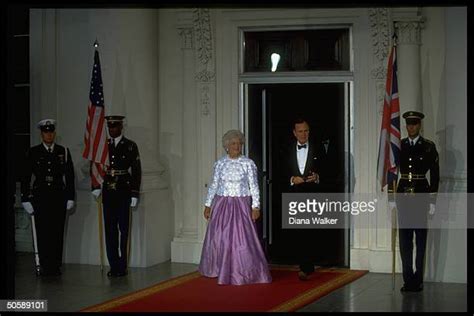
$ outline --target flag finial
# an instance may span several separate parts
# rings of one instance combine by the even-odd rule
[[[97,38],[96,39],[93,45],[94,45],[94,46],[96,49],[99,45]]]

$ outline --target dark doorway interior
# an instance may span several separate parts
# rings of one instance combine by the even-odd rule
[[[284,173],[285,161],[289,157],[284,157],[282,149],[289,145],[294,139],[293,132],[293,120],[298,117],[304,117],[310,125],[310,139],[319,144],[328,140],[327,153],[329,158],[324,168],[318,172],[327,180],[321,188],[326,192],[344,192],[345,182],[345,121],[345,83],[301,83],[296,84],[248,84],[248,143],[249,155],[258,166],[262,196],[263,220],[260,227],[263,241],[271,263],[298,264],[296,257],[307,253],[318,254],[315,264],[323,266],[345,266],[349,264],[345,261],[348,244],[344,241],[348,234],[338,229],[282,229],[281,217],[281,195],[286,189],[286,183],[281,181]]]

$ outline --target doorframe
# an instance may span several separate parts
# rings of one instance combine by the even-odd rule
[[[246,87],[250,84],[265,84],[320,83],[344,83],[344,98],[345,102],[344,111],[345,140],[344,141],[345,155],[344,159],[345,173],[345,188],[353,188],[351,173],[353,172],[351,164],[350,157],[354,157],[354,149],[353,145],[354,135],[354,74],[353,37],[353,30],[351,24],[330,24],[326,25],[297,26],[255,27],[239,27],[239,53],[238,97],[238,119],[239,129],[243,131],[245,136],[246,144],[248,144],[248,90]],[[349,29],[349,42],[350,62],[349,71],[316,71],[294,72],[262,73],[249,73],[243,74],[244,38],[244,32],[249,30],[258,31],[291,30],[322,29],[341,28],[341,27]],[[350,268],[350,255],[353,236],[353,223],[350,216],[345,216],[350,228],[344,230],[344,265]],[[244,146],[245,156],[249,156],[248,146]],[[266,228],[265,222],[263,227]]]

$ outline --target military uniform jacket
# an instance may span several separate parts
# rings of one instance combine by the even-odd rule
[[[69,200],[74,200],[75,194],[74,171],[73,165],[70,153],[65,147],[55,144],[51,153],[48,152],[43,143],[36,146],[31,147],[27,153],[26,158],[24,172],[21,183],[21,198],[22,202],[30,202],[36,194],[40,194],[45,191],[64,190],[66,199]],[[35,179],[31,187],[31,180],[33,174]]]
[[[439,159],[435,144],[431,141],[420,136],[415,145],[411,146],[408,138],[401,139],[400,170],[401,176],[398,183],[397,192],[430,193],[435,193],[438,191],[439,179]],[[430,183],[425,176],[428,171],[430,172]]]
[[[109,165],[106,170],[106,174],[104,178],[103,189],[112,191],[121,190],[130,191],[132,197],[138,197],[141,183],[141,163],[137,144],[133,141],[122,136],[122,138],[119,143],[115,147],[113,139],[109,139],[108,147],[109,157]],[[100,187],[92,187],[92,189],[97,189]]]

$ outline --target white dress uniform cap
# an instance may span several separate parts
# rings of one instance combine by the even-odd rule
[[[54,130],[56,123],[57,122],[53,119],[43,119],[37,123],[37,128],[41,129],[42,131],[43,129],[50,130]]]

